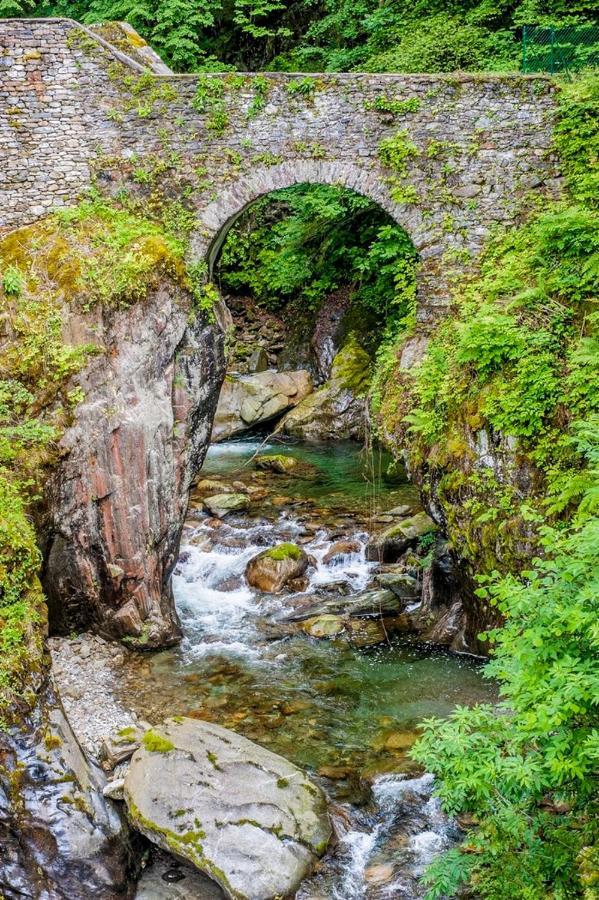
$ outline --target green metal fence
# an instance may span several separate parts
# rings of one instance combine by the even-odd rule
[[[574,25],[562,27],[524,26],[522,40],[522,67],[524,72],[547,72],[551,73],[576,71],[589,67],[599,67],[599,25]]]

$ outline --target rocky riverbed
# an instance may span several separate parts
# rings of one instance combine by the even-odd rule
[[[431,570],[448,555],[431,521],[420,509],[416,493],[401,476],[383,477],[388,460],[363,454],[356,444],[314,449],[277,443],[260,447],[259,441],[214,446],[193,492],[173,585],[185,638],[181,647],[149,655],[110,644],[92,635],[51,639],[54,678],[76,737],[87,752],[103,766],[108,782],[104,794],[121,806],[128,795],[132,825],[151,839],[137,896],[143,900],[195,897],[208,900],[225,894],[180,860],[184,858],[208,872],[228,870],[221,857],[215,862],[204,811],[199,827],[174,814],[187,807],[169,790],[172,803],[165,813],[155,789],[143,814],[126,787],[131,757],[153,773],[146,784],[161,784],[160,770],[180,784],[180,751],[170,749],[172,735],[163,731],[164,719],[223,727],[254,742],[256,763],[262,748],[312,776],[316,790],[325,792],[335,836],[322,862],[304,859],[302,874],[313,872],[296,893],[303,900],[351,900],[421,896],[417,879],[428,859],[456,838],[455,826],[445,820],[431,796],[432,783],[407,757],[421,717],[447,713],[454,705],[489,698],[493,689],[482,682],[476,664],[421,641],[433,629],[451,645],[457,632],[441,627],[449,610],[441,578]],[[248,820],[249,841],[257,814],[236,816],[229,806],[213,813],[211,822]],[[177,846],[162,837],[166,823],[178,821]],[[245,872],[266,868],[246,846]],[[201,831],[202,856],[181,851]],[[155,742],[165,741],[169,752],[147,750]],[[268,884],[260,896],[270,896],[282,887]],[[299,871],[280,862],[281,873]],[[228,780],[225,792],[240,793]]]

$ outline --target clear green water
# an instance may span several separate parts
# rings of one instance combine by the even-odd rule
[[[373,466],[355,446],[265,448],[266,452],[283,452],[311,465],[311,476],[292,477],[258,473],[247,462],[259,444],[244,442],[214,447],[207,459],[201,476],[217,476],[265,487],[268,493],[258,506],[225,526],[211,530],[198,510],[189,524],[174,585],[186,637],[182,646],[151,657],[141,657],[133,666],[122,688],[129,702],[148,720],[158,722],[168,715],[189,715],[213,721],[238,731],[329,780],[326,787],[339,798],[360,802],[365,782],[381,772],[414,772],[406,752],[423,717],[448,714],[456,705],[493,700],[495,687],[482,677],[480,661],[452,655],[397,638],[373,649],[359,650],[340,642],[318,641],[299,634],[283,637],[272,624],[286,604],[285,596],[256,596],[243,581],[245,563],[265,546],[284,540],[313,537],[303,526],[316,520],[323,525],[323,535],[305,544],[307,551],[327,545],[331,537],[363,535],[366,524],[400,503],[416,504],[416,495],[411,485],[382,480],[374,492],[371,479]],[[367,564],[361,553],[349,563],[347,570],[331,572],[321,565],[306,592],[319,594],[327,580],[346,577],[347,590],[362,590],[372,576],[374,564]],[[375,468],[384,471],[389,460],[375,459]]]

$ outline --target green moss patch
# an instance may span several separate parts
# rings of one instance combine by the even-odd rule
[[[175,749],[175,745],[170,740],[154,730],[149,730],[144,735],[142,739],[142,744],[145,749],[151,752],[163,753],[167,753]]]
[[[282,543],[271,549],[266,551],[262,555],[265,557],[278,561],[289,559],[299,560],[302,556],[302,550],[296,545],[292,543]]]

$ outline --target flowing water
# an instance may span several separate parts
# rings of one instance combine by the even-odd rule
[[[209,517],[193,498],[174,579],[174,590],[184,632],[182,646],[136,662],[121,686],[128,703],[143,717],[157,723],[167,715],[188,715],[210,720],[238,731],[309,771],[331,796],[339,843],[298,893],[298,899],[364,900],[422,896],[417,878],[433,855],[457,839],[456,826],[446,820],[431,795],[432,779],[407,758],[419,722],[430,715],[447,715],[455,705],[494,699],[494,687],[482,679],[479,662],[425,647],[404,635],[388,634],[385,641],[372,646],[366,641],[315,640],[288,623],[287,610],[319,599],[359,593],[371,583],[378,564],[366,561],[367,534],[393,520],[384,513],[398,506],[418,507],[417,493],[400,475],[391,480],[384,476],[389,461],[382,456],[365,454],[355,445],[261,447],[261,451],[292,455],[301,465],[290,476],[258,471],[250,461],[259,443],[246,441],[212,446],[201,475],[255,491],[249,511],[229,516],[224,523]],[[283,541],[297,541],[313,559],[306,584],[293,594],[260,594],[249,587],[243,575],[248,561],[260,551]],[[333,541],[352,539],[350,550],[328,563],[323,560]]]

